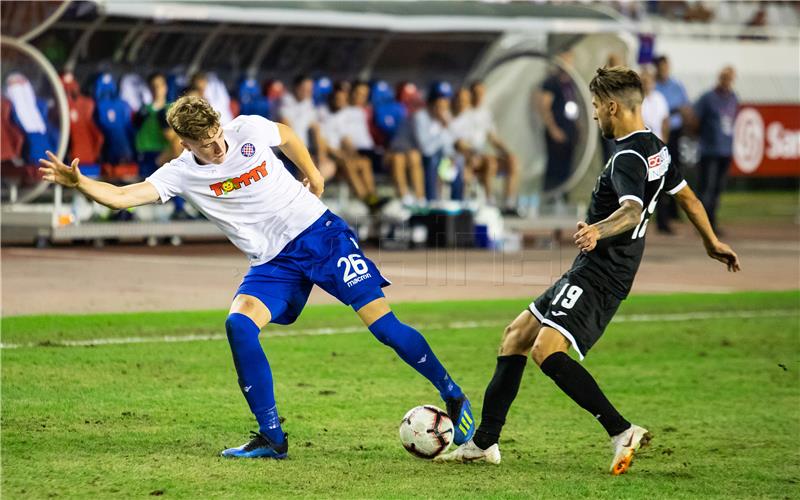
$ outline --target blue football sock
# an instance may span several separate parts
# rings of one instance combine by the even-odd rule
[[[405,362],[430,381],[437,389],[444,400],[462,396],[463,392],[457,384],[451,379],[442,365],[439,361],[422,335],[415,329],[400,322],[393,313],[389,312],[369,326],[370,332],[381,342],[388,346],[392,347]]]
[[[238,376],[238,382],[252,412],[255,416],[259,425],[259,431],[277,444],[284,442],[284,434],[281,428],[274,397],[272,375],[270,366],[258,339],[259,329],[255,323],[248,317],[239,313],[233,313],[228,316],[225,324],[228,338]]]

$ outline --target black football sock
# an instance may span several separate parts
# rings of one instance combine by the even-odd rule
[[[527,356],[521,355],[510,355],[508,356],[498,356],[496,369],[492,379],[488,385],[485,394],[483,404],[481,422],[473,438],[473,442],[480,448],[484,450],[497,443],[509,409],[518,392],[521,380],[527,361]]]
[[[579,363],[563,352],[555,352],[546,358],[539,368],[556,383],[560,389],[580,406],[591,413],[605,429],[610,436],[614,436],[628,429],[631,424],[621,416],[605,396],[589,372]]]

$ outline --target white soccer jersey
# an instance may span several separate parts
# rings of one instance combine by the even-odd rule
[[[321,114],[315,107],[311,98],[306,99],[302,101],[298,101],[292,93],[285,93],[281,99],[279,107],[279,116],[284,121],[292,128],[296,135],[300,138],[304,145],[308,146],[311,140],[310,133],[311,126],[319,119]]]
[[[346,137],[356,149],[370,149],[374,148],[374,143],[369,132],[368,121],[366,112],[363,108],[355,106],[349,106],[334,112],[328,111],[321,120],[321,128],[323,136],[330,147],[337,149],[341,148],[341,143]]]
[[[473,110],[468,108],[452,118],[449,124],[450,130],[456,140],[463,140],[473,147],[475,122]]]
[[[471,110],[471,115],[473,126],[473,132],[471,144],[478,151],[485,151],[487,146],[487,141],[489,133],[496,133],[494,118],[489,107],[484,104]]]
[[[262,264],[272,259],[291,241],[320,217],[328,209],[321,201],[290,174],[270,148],[281,143],[277,124],[259,116],[239,116],[222,129],[228,148],[225,160],[222,164],[199,165],[191,152],[187,151],[160,168],[145,180],[155,186],[163,203],[176,196],[183,197],[223,231],[233,244],[248,256],[251,266]]]

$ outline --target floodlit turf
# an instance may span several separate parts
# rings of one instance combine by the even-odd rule
[[[439,402],[433,389],[367,332],[311,336],[322,327],[336,329],[358,325],[346,307],[311,306],[295,327],[271,327],[262,338],[275,374],[277,398],[290,436],[290,459],[283,461],[232,461],[216,457],[223,447],[240,444],[254,426],[238,387],[225,340],[76,347],[55,347],[65,340],[221,333],[224,312],[4,318],[2,343],[39,345],[2,350],[2,498],[144,496],[261,498],[295,496],[359,498],[422,496],[426,497],[653,498],[673,497],[776,498],[800,497],[800,296],[797,292],[718,295],[637,296],[629,299],[585,363],[625,416],[655,432],[653,446],[639,457],[628,475],[614,478],[606,473],[611,457],[603,430],[530,363],[501,444],[503,465],[438,465],[417,459],[404,452],[396,435],[400,417],[414,405]],[[484,387],[493,372],[496,347],[503,324],[526,306],[525,300],[397,305],[400,318],[419,327],[454,376],[470,394],[479,412]],[[681,319],[679,315],[698,311],[727,314],[739,311],[761,311],[758,318]],[[641,314],[674,314],[659,321],[630,321]],[[270,338],[269,330],[307,334]],[[466,322],[458,328],[441,328],[455,321]]]
[[[718,216],[720,223],[747,222],[790,224],[796,224],[800,211],[800,199],[797,191],[765,191],[754,190],[748,191],[724,192],[721,197]]]

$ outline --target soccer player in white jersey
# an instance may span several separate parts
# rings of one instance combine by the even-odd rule
[[[281,427],[274,395],[271,369],[257,337],[267,323],[290,324],[299,316],[315,284],[354,309],[376,339],[392,348],[409,365],[429,380],[438,390],[455,425],[454,443],[461,444],[471,439],[475,428],[468,398],[448,374],[420,333],[399,321],[389,307],[381,288],[390,284],[359,248],[357,236],[319,200],[325,185],[304,144],[289,127],[258,116],[241,116],[221,127],[218,114],[203,98],[188,95],[177,100],[167,113],[167,120],[186,150],[142,182],[119,187],[82,176],[77,158],[68,166],[51,153],[40,169],[45,180],[77,189],[87,197],[116,210],[183,197],[225,233],[232,243],[248,256],[251,266],[232,302],[225,326],[240,387],[260,427],[247,444],[222,451],[222,456],[249,458],[286,458],[289,444]],[[303,183],[293,178],[270,148],[276,147],[301,169],[305,177]]]

